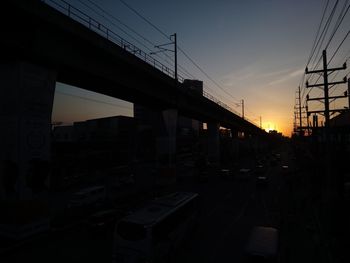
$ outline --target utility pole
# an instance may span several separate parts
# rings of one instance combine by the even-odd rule
[[[174,65],[175,67],[175,79],[177,83],[178,79],[177,66],[177,34],[175,33],[171,36],[174,36],[174,59],[175,63],[174,61],[175,65]]]
[[[326,50],[323,50],[322,57],[323,55],[323,69],[310,71],[309,71],[307,67],[305,71],[306,74],[318,73],[323,73],[323,75],[324,83],[316,84],[309,85],[308,80],[306,83],[306,87],[308,88],[315,87],[319,87],[323,86],[324,88],[324,97],[316,98],[310,98],[308,94],[306,97],[307,101],[316,100],[324,100],[324,104],[325,106],[324,110],[318,111],[308,111],[308,114],[313,113],[323,113],[325,117],[325,128],[329,127],[330,113],[331,112],[340,112],[344,110],[345,109],[338,109],[330,110],[329,107],[329,99],[335,99],[348,97],[347,92],[340,96],[335,96],[329,97],[329,85],[334,85],[346,83],[347,81],[346,77],[341,81],[332,82],[328,83],[328,72],[333,72],[346,69],[346,63],[344,63],[342,67],[332,68],[328,68],[327,61],[327,57]]]
[[[348,107],[350,110],[350,79],[348,79],[348,93],[347,91],[348,99]]]
[[[242,112],[242,117],[244,120],[244,99],[241,100]]]
[[[260,129],[262,129],[262,117],[261,116],[259,117],[260,121]]]
[[[294,126],[293,124],[294,128],[294,132],[298,131],[297,130],[297,122],[296,121],[297,117],[296,106],[294,108],[294,124],[293,122]]]
[[[177,70],[178,66],[177,59],[177,34],[175,33],[171,35],[170,36],[170,40],[172,40],[172,42],[164,44],[158,45],[157,45],[154,47],[160,49],[157,51],[150,52],[150,54],[156,54],[158,53],[167,51],[175,53],[174,54],[174,79],[176,80],[176,84],[178,79],[178,74]],[[174,45],[174,46],[173,50],[165,48],[164,47],[164,46],[173,45]],[[173,36],[173,40],[171,39]]]
[[[298,96],[299,112],[299,127],[300,135],[302,135],[302,128],[303,130],[302,123],[302,116],[301,101],[301,90],[299,85],[298,90]]]
[[[327,61],[327,55],[326,50],[323,50],[322,54],[323,56],[323,69],[324,87],[324,95],[325,113],[324,111],[325,117],[325,127],[328,128],[329,126],[329,122],[330,118],[329,113],[329,95],[328,80]]]
[[[323,61],[323,69],[310,71],[306,68],[305,73],[308,74],[316,73],[317,74],[323,74],[323,83],[310,85],[307,80],[306,85],[307,88],[314,87],[319,87],[323,86],[324,92],[324,97],[318,98],[310,98],[308,94],[306,98],[307,101],[312,100],[324,100],[324,110],[318,111],[308,111],[308,114],[313,113],[323,113],[325,118],[324,128],[325,142],[325,150],[324,154],[325,158],[326,178],[324,202],[329,204],[333,201],[332,198],[334,192],[335,194],[335,187],[334,180],[332,176],[330,164],[330,155],[331,157],[330,148],[330,122],[330,112],[336,112],[343,111],[343,109],[337,109],[329,110],[329,99],[335,99],[347,97],[347,92],[342,96],[335,96],[329,97],[329,85],[333,86],[337,84],[347,83],[346,77],[341,81],[334,82],[328,83],[328,72],[332,73],[336,71],[346,69],[346,63],[344,63],[342,67],[334,68],[328,68],[327,57],[326,49],[322,53]],[[317,125],[317,115],[314,115],[314,125]]]

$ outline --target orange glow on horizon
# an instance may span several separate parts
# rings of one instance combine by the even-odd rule
[[[269,121],[267,122],[263,122],[262,124],[262,128],[266,131],[268,132],[272,130],[277,130],[277,125],[274,123]]]

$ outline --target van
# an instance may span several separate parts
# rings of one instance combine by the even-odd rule
[[[246,250],[246,262],[278,262],[278,231],[276,228],[263,226],[255,226],[251,231],[250,236],[247,243]]]

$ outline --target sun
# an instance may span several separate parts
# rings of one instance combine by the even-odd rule
[[[271,122],[265,122],[262,124],[262,128],[266,131],[269,132],[273,130],[277,130],[276,126],[277,128],[277,125],[275,123]]]

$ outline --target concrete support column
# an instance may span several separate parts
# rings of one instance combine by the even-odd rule
[[[157,185],[167,185],[175,183],[176,179],[176,133],[177,127],[178,113],[177,109],[169,109],[162,111],[159,121],[158,130],[158,135],[156,141],[157,162],[158,174]]]
[[[0,154],[1,172],[0,195],[2,200],[30,200],[38,197],[48,191],[49,171],[51,126],[51,118],[56,78],[54,72],[31,64],[16,62],[17,63],[0,64],[0,81],[1,85],[0,94],[0,120],[2,128],[0,130]]]
[[[239,149],[238,131],[239,130],[233,129],[231,129],[232,141],[232,146],[233,158],[232,163],[233,161],[233,166],[237,166],[238,165]]]
[[[214,165],[215,166],[219,166],[220,162],[220,141],[219,132],[220,124],[216,123],[207,123],[208,137],[208,161]]]
[[[3,220],[0,230],[1,234],[16,239],[21,239],[49,228],[49,214],[48,195],[49,191],[51,119],[55,85],[55,72],[31,64],[20,62],[0,63],[0,121],[1,125],[0,134],[0,211],[7,211],[2,215]],[[21,218],[21,223],[6,221],[6,218]]]

